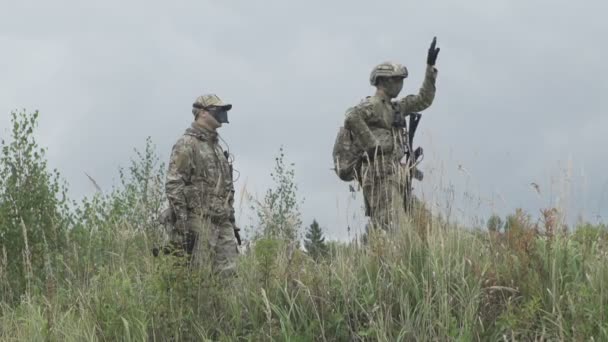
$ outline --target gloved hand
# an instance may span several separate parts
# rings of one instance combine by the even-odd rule
[[[240,228],[239,228],[235,226],[234,227],[234,234],[236,239],[239,246],[241,245],[241,239],[239,231],[240,231]]]
[[[417,147],[414,151],[414,159],[412,160],[417,161],[423,154],[423,148],[421,147]]]
[[[440,49],[435,47],[436,45],[436,38],[435,36],[428,51],[427,60],[427,65],[432,66],[434,66],[436,62]]]
[[[171,246],[173,251],[182,251],[188,254],[192,254],[194,249],[197,237],[196,232],[192,230],[189,226],[189,222],[184,219],[178,219],[174,225],[174,229],[171,234]]]
[[[187,214],[183,213],[178,213],[180,214],[176,214],[176,219],[174,224],[174,228],[178,233],[183,234],[188,231],[188,227],[187,225],[188,219]]]

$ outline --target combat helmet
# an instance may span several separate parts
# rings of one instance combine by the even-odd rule
[[[398,63],[389,62],[385,62],[380,64],[373,68],[370,75],[370,83],[372,86],[376,86],[378,77],[398,77],[407,78],[408,74],[408,71],[406,67]]]

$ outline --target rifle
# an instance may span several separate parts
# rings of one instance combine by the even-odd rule
[[[406,158],[406,167],[407,173],[404,188],[404,209],[407,213],[411,209],[412,197],[412,178],[413,178],[421,182],[424,176],[422,171],[418,170],[416,166],[421,162],[420,157],[423,157],[423,150],[420,146],[413,150],[413,139],[422,115],[419,113],[409,113],[409,123],[406,124],[405,118],[400,115],[400,113],[396,112],[393,125],[401,130],[401,135],[404,151]]]

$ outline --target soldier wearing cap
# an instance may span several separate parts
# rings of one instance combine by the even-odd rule
[[[404,80],[409,75],[406,67],[397,63],[387,62],[380,64],[373,69],[370,76],[370,84],[376,88],[375,95],[366,98],[358,105],[346,111],[345,127],[351,131],[354,140],[364,152],[363,161],[358,179],[362,186],[366,208],[366,214],[370,217],[372,226],[387,229],[397,222],[399,216],[407,207],[404,199],[405,185],[409,179],[409,172],[402,163],[404,155],[403,146],[404,142],[398,128],[393,125],[397,117],[404,122],[408,114],[424,110],[432,104],[435,94],[435,82],[437,75],[437,70],[434,66],[440,48],[435,48],[436,38],[434,38],[428,52],[426,74],[423,84],[418,94],[406,96],[398,100],[396,99],[402,89]]]
[[[193,105],[194,121],[173,146],[167,173],[165,189],[170,206],[176,216],[171,234],[173,242],[187,255],[192,266],[197,268],[211,266],[214,272],[225,274],[234,272],[236,259],[238,254],[236,238],[240,240],[234,221],[234,189],[232,175],[232,167],[229,153],[220,147],[217,129],[228,122],[228,111],[232,108],[232,104],[225,104],[216,94],[207,94],[197,98]]]

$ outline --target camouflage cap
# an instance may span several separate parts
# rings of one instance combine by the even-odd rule
[[[220,107],[226,110],[230,110],[232,108],[232,104],[228,104],[223,102],[217,95],[213,94],[206,94],[198,97],[193,104],[193,107],[203,109],[213,107]]]
[[[377,84],[377,77],[397,77],[406,78],[408,75],[408,71],[406,67],[398,63],[388,62],[384,62],[374,67],[370,75],[370,84],[374,86]]]

